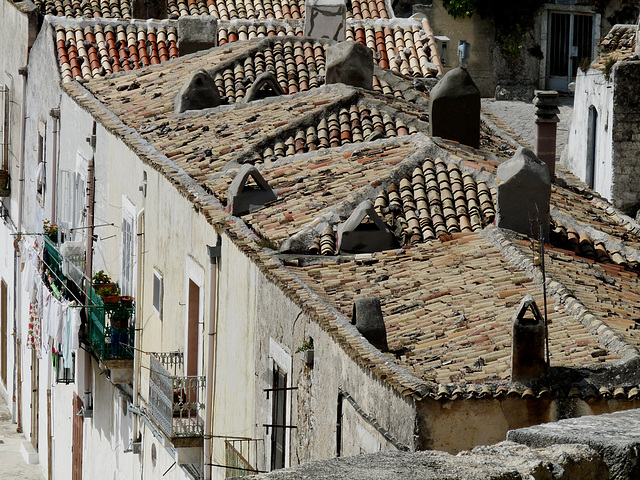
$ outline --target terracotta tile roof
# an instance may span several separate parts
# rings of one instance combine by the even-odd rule
[[[85,17],[92,18],[97,17],[127,19],[131,19],[132,10],[130,0],[86,0],[82,1],[74,0],[33,0],[40,8],[42,14],[47,14],[62,17]]]
[[[308,286],[345,316],[350,318],[355,298],[362,296],[380,296],[390,349],[389,357],[406,368],[415,377],[440,383],[481,383],[489,381],[505,381],[509,379],[512,317],[521,298],[527,294],[533,295],[539,305],[543,304],[541,289],[531,281],[526,272],[510,265],[492,244],[474,234],[461,234],[451,241],[425,243],[407,249],[377,253],[372,259],[339,263],[331,262],[300,268],[290,267]],[[551,361],[554,366],[584,366],[620,358],[602,347],[591,334],[564,309],[551,299],[548,303],[550,326]]]
[[[229,21],[239,19],[274,20],[298,20],[304,18],[305,0],[167,0],[167,17],[175,19],[182,16],[195,15],[210,15],[222,21]],[[130,0],[86,0],[82,2],[75,0],[35,0],[36,4],[42,9],[42,13],[56,16],[75,17],[97,17],[131,19],[132,11]],[[352,0],[351,8],[348,12],[348,18],[361,19],[386,19],[390,17],[384,0]]]
[[[264,23],[252,23],[248,24],[238,23],[221,23],[218,27],[218,45],[220,46],[238,41],[243,41],[264,38],[268,36],[303,36],[303,28],[301,24],[295,24],[284,22],[266,22]]]
[[[633,56],[636,43],[636,25],[615,25],[604,38],[600,44],[601,50],[599,57],[592,63],[592,67],[603,71],[611,61],[615,62],[628,59]]]
[[[63,83],[76,79],[91,79],[122,71],[136,70],[149,65],[154,65],[178,57],[176,31],[175,27],[153,27],[132,24],[120,25],[110,23],[104,25],[98,24],[82,27],[70,27],[56,26],[56,47]]]
[[[451,142],[432,141],[419,134],[365,144],[359,142],[315,152],[305,134],[312,126],[320,140],[321,118],[325,118],[330,145],[340,126],[340,144],[348,131],[353,143],[357,125],[363,129],[363,106],[389,114],[389,132],[398,130],[397,117],[410,129],[409,117],[418,122],[421,106],[336,85],[250,104],[235,104],[174,116],[173,99],[189,74],[203,65],[223,70],[254,53],[255,41],[221,47],[158,66],[103,79],[67,84],[66,90],[80,103],[160,169],[216,224],[225,224],[231,238],[286,292],[357,359],[404,394],[445,398],[511,395],[525,396],[566,395],[636,398],[637,385],[616,385],[609,390],[597,383],[574,391],[575,384],[567,385],[567,392],[545,386],[534,390],[509,384],[510,320],[520,299],[529,292],[542,306],[541,275],[533,260],[529,242],[500,233],[491,223],[497,159]],[[634,321],[638,316],[637,273],[604,259],[579,257],[557,247],[548,247],[546,261],[552,360],[554,366],[581,367],[638,355]],[[280,245],[303,233],[311,239],[306,246],[328,254],[335,248],[334,226],[348,217],[355,206],[366,197],[374,202],[381,193],[378,209],[395,228],[405,247],[368,256],[312,257],[308,266],[286,267],[270,252],[262,250],[255,238],[262,237]],[[629,265],[640,228],[577,184],[558,182],[552,194],[554,226],[569,225],[579,237],[586,233],[595,247],[601,242],[611,260],[614,245],[619,245]],[[218,202],[223,202],[233,174],[222,169],[244,161],[263,160],[271,147],[276,158],[258,166],[280,198],[256,212],[237,218],[226,217]],[[356,296],[379,295],[382,299],[392,353],[382,355],[345,325]],[[275,155],[278,142],[283,156]],[[304,131],[306,144],[297,136]]]
[[[416,22],[412,25],[403,26],[365,25],[361,23],[352,23],[347,25],[346,36],[346,41],[357,41],[369,47],[374,53],[374,58],[379,66],[407,76],[434,77],[438,74],[437,68],[431,61],[431,51],[428,47],[429,36],[425,32],[421,24]]]
[[[258,43],[254,39],[253,44],[257,45],[256,50],[237,56],[234,62],[226,67],[215,70],[214,77],[221,96],[231,102],[242,101],[246,92],[257,76],[267,70],[275,75],[285,94],[289,94],[314,88],[324,84],[327,42],[322,40],[316,40],[306,37],[298,39],[290,37],[284,37]],[[373,87],[376,92],[401,98],[405,96],[397,86],[392,86],[379,75],[374,75]]]
[[[635,49],[637,25],[615,25],[602,40],[600,45],[603,52],[608,53],[618,50],[618,51],[622,52]]]
[[[389,171],[395,165],[411,155],[416,148],[411,142],[407,142],[359,148],[357,152],[347,150],[319,152],[311,158],[306,157],[298,157],[290,162],[270,164],[261,168],[261,172],[272,188],[277,189],[279,199],[252,214],[243,215],[243,219],[262,236],[278,244],[301,230],[355,194],[363,192]],[[226,189],[232,178],[228,177],[214,189],[218,198],[225,200]]]
[[[396,25],[395,27],[378,25],[372,26],[351,23],[347,25],[346,36],[346,41],[357,41],[369,47],[374,53],[374,59],[380,67],[408,76],[416,76],[428,78],[435,78],[439,73],[436,65],[432,63],[433,54],[428,44],[428,37],[420,23],[416,22],[411,25]],[[276,35],[280,36],[289,35],[302,36],[302,28],[287,24],[255,25],[229,25],[220,25],[218,33],[219,45],[239,41]],[[313,53],[317,61],[324,63],[324,52],[316,51],[308,52],[304,46],[302,52],[295,55],[301,55],[306,59]]]
[[[467,173],[462,174],[457,165],[453,163],[446,164],[440,157],[434,160],[427,158],[422,165],[416,166],[411,175],[405,175],[398,184],[392,182],[388,188],[379,193],[374,205],[377,212],[399,239],[401,245],[406,245],[419,243],[437,238],[447,237],[456,233],[478,231],[494,221],[495,211],[491,191],[485,182],[477,182],[471,174]]]
[[[304,18],[305,6],[305,0],[282,0],[278,1],[262,0],[169,0],[168,7],[169,15],[174,16],[199,15],[206,14],[211,15],[223,21],[229,21],[239,19],[277,20],[298,20]],[[387,7],[384,0],[352,0],[351,8],[348,12],[348,18],[367,19],[389,18]]]

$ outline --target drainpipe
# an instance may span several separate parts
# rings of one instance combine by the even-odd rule
[[[85,244],[86,256],[85,273],[85,277],[89,282],[92,277],[93,249],[94,223],[95,183],[95,159],[96,131],[97,125],[95,121],[93,123],[92,135],[86,139],[92,148],[91,158],[89,159],[87,175],[87,188],[88,192],[87,205],[87,234]],[[84,403],[86,409],[92,408],[92,376],[91,378],[92,367],[91,356],[85,352],[84,385]],[[86,292],[88,297],[89,288],[87,285]]]
[[[97,125],[94,120],[93,125],[92,135],[86,139],[92,148],[92,152],[88,167],[88,179],[87,186],[88,190],[87,209],[88,213],[87,218],[86,257],[86,261],[85,272],[86,278],[91,279],[92,275],[93,249],[94,223],[95,183],[95,163],[96,137]]]
[[[134,366],[133,389],[133,405],[139,410],[139,377],[141,369],[141,359],[142,337],[143,331],[141,319],[142,319],[142,301],[144,289],[144,263],[143,261],[145,248],[144,239],[144,207],[138,214],[136,219],[137,229],[137,251],[139,252],[137,274],[137,298],[136,305],[135,332]],[[134,434],[137,441],[139,422],[137,414],[134,418]]]
[[[22,392],[21,363],[21,331],[18,322],[18,317],[20,313],[22,294],[22,290],[20,286],[22,283],[22,279],[20,266],[21,262],[21,253],[16,247],[14,259],[14,278],[16,282],[14,289],[14,389],[13,401],[14,419],[17,424],[17,431],[22,433],[21,396]],[[23,213],[24,191],[24,173],[25,155],[26,121],[27,115],[26,110],[28,70],[26,66],[19,69],[19,73],[23,80],[21,114],[21,143],[20,150],[19,183],[18,220],[16,241],[16,245],[21,237]]]
[[[206,388],[204,445],[204,466],[205,480],[210,480],[212,472],[212,456],[211,449],[213,405],[214,397],[214,385],[215,379],[214,368],[216,345],[215,337],[217,330],[218,313],[217,308],[218,303],[217,299],[218,295],[218,268],[221,251],[220,239],[218,236],[218,241],[216,246],[207,246],[207,250],[210,258],[210,294],[208,336],[208,351],[205,388]]]
[[[59,159],[58,141],[60,118],[60,108],[55,108],[50,110],[50,115],[53,120],[53,149],[52,182],[51,190],[52,192],[51,208],[51,212],[50,216],[52,223],[57,223],[57,183]]]

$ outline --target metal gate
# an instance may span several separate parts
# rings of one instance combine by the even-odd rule
[[[546,88],[566,92],[570,82],[574,81],[579,66],[582,61],[591,61],[593,54],[594,30],[594,15],[558,12],[549,12],[548,31],[547,68]]]

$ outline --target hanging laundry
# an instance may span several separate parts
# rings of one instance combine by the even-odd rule
[[[41,320],[38,314],[38,308],[37,303],[31,303],[29,310],[29,319],[26,343],[27,348],[35,350],[37,358],[41,358],[41,349],[42,345],[41,330]]]
[[[81,322],[80,313],[79,309],[73,306],[69,306],[66,311],[63,335],[63,349],[62,349],[64,361],[64,368],[72,368],[72,352],[77,350],[79,347],[79,342],[78,335]]]

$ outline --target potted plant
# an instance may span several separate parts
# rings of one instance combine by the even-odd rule
[[[96,294],[102,297],[104,303],[117,303],[119,300],[119,290],[116,283],[113,282],[109,276],[102,270],[95,273],[92,279],[92,284]],[[115,300],[109,297],[116,297]]]
[[[295,353],[299,353],[301,360],[309,366],[313,366],[314,358],[314,350],[313,339],[310,339],[297,349]]]
[[[57,243],[58,241],[58,230],[59,228],[57,224],[48,220],[43,220],[43,229],[44,233],[52,242]]]

